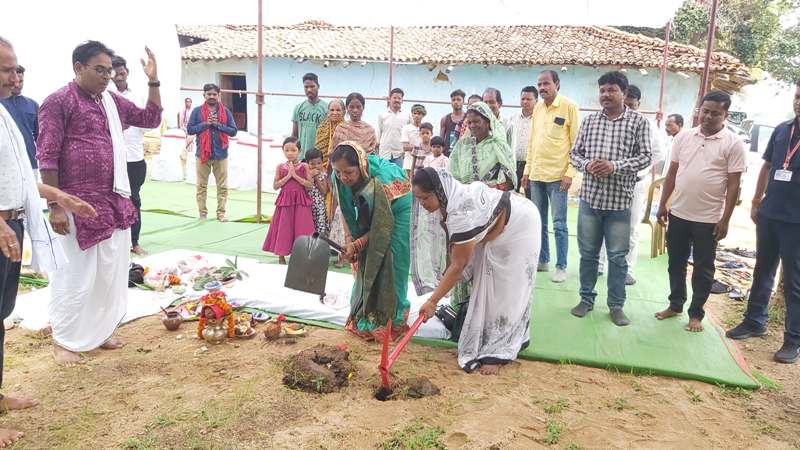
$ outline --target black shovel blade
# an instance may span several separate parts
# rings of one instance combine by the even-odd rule
[[[330,254],[330,245],[322,239],[316,239],[311,236],[301,236],[294,241],[285,279],[285,287],[292,289],[319,295],[325,294],[325,290]]]

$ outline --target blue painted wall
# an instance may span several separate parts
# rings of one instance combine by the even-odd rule
[[[442,67],[429,71],[427,66],[414,64],[395,65],[393,86],[405,89],[406,99],[449,100],[449,93],[458,87],[468,94],[481,94],[488,85],[502,91],[504,104],[518,106],[520,89],[527,85],[535,85],[538,74],[541,70],[551,69],[559,71],[561,80],[561,93],[577,102],[581,108],[598,108],[597,78],[603,73],[619,67],[568,66],[567,71],[561,71],[561,67],[543,66],[520,67],[469,65],[455,67],[447,76],[447,81],[435,80]],[[367,63],[364,67],[356,61],[344,68],[342,62],[334,61],[326,69],[320,60],[299,63],[292,59],[270,58],[264,64],[264,92],[302,93],[302,75],[308,71],[318,74],[321,86],[320,95],[345,95],[354,91],[373,97],[385,96],[388,90],[388,65],[384,63]],[[182,67],[182,87],[199,87],[208,82],[219,83],[220,73],[241,73],[246,76],[247,90],[257,90],[257,67],[255,59],[231,59],[222,61],[184,61]],[[664,107],[666,113],[678,113],[690,117],[699,87],[699,75],[693,73],[684,75],[668,71],[666,81]],[[264,129],[267,134],[288,135],[291,131],[291,115],[294,107],[303,98],[266,96],[264,112]],[[628,68],[627,74],[631,83],[639,86],[643,93],[641,110],[657,111],[660,71],[655,68],[648,69],[648,75],[641,74],[638,69]],[[428,115],[425,120],[432,122],[438,132],[439,119],[451,110],[449,105],[426,104]],[[368,101],[363,118],[375,126],[378,115],[386,106],[384,101]],[[248,131],[256,133],[256,106],[254,96],[248,96]],[[196,106],[203,100],[200,92],[182,91],[182,97],[193,97]],[[519,108],[504,108],[504,115],[515,113]],[[411,104],[406,102],[404,109],[409,109]]]

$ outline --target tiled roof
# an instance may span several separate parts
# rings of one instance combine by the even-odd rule
[[[436,26],[432,27],[396,27],[394,57],[397,62],[428,64],[578,65],[614,65],[640,67],[660,67],[663,56],[664,40],[627,33],[610,27],[588,26]],[[295,26],[269,26],[264,29],[264,56],[326,60],[389,61],[389,28],[337,26],[317,21],[309,21]],[[179,35],[193,38],[201,42],[182,48],[182,58],[189,60],[217,60],[233,58],[255,58],[257,54],[257,27],[251,25],[177,26]],[[704,51],[692,46],[670,43],[669,70],[701,72],[704,61]],[[747,76],[748,70],[738,59],[717,51],[712,57],[712,71]]]

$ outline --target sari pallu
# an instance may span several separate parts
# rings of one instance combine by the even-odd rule
[[[452,245],[475,241],[475,246],[463,276],[471,281],[472,289],[468,298],[468,305],[458,341],[458,363],[466,372],[472,372],[483,364],[503,364],[515,359],[518,352],[528,344],[530,332],[530,302],[534,290],[541,236],[541,222],[535,205],[523,197],[512,192],[499,192],[480,183],[460,184],[445,171],[424,168],[434,180],[435,193],[445,214],[444,226],[448,235],[448,242]],[[495,238],[487,243],[484,239],[491,229],[504,216],[506,225]]]
[[[409,241],[411,200],[410,185],[399,167],[374,155],[367,155],[356,142],[342,142],[355,148],[359,156],[362,175],[367,182],[359,191],[355,192],[340,182],[336,182],[341,210],[353,239],[368,235],[368,244],[359,252],[355,283],[351,297],[351,314],[347,324],[347,329],[364,338],[382,339],[386,325],[391,319],[393,339],[408,329],[406,322],[410,305],[407,295],[410,259],[409,254]]]

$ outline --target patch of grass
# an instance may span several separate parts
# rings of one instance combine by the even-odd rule
[[[576,444],[572,443],[571,443],[566,446],[565,445],[565,450],[582,450],[582,448]]]
[[[725,385],[718,385],[721,392],[723,396],[727,397],[744,399],[745,400],[750,400],[752,397],[752,393],[750,390],[744,389],[740,387],[733,387]]]
[[[768,323],[773,324],[783,324],[784,322],[786,312],[785,307],[786,306],[773,303],[768,309]]]
[[[687,385],[682,386],[688,395],[689,393],[690,401],[693,403],[699,403],[703,401],[699,394],[696,391],[692,386],[687,384]]]
[[[767,435],[773,435],[779,430],[774,424],[762,421],[759,421],[757,425],[757,431],[762,434]]]
[[[548,445],[553,445],[558,444],[561,438],[562,433],[564,428],[564,424],[553,420],[548,420],[546,427],[547,435],[544,440],[544,443]]]
[[[617,397],[609,404],[608,407],[617,411],[622,411],[629,408],[630,406],[625,398],[621,397]]]
[[[132,437],[127,439],[122,443],[120,444],[120,448],[124,450],[157,450],[158,448],[155,437],[149,433],[142,437]]]
[[[560,399],[553,403],[547,404],[544,408],[544,412],[549,415],[556,415],[565,409],[570,405],[566,399]]]
[[[433,426],[425,426],[419,418],[403,430],[395,433],[387,440],[378,445],[379,450],[417,450],[438,449],[443,450],[447,448],[441,439],[443,432],[441,428]]]

